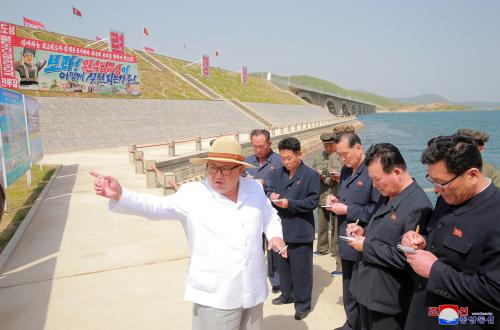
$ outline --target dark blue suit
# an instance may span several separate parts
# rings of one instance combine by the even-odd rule
[[[281,219],[284,240],[288,247],[288,259],[281,259],[280,266],[280,277],[282,296],[286,300],[294,298],[295,311],[300,312],[310,311],[311,307],[311,300],[313,280],[312,271],[312,249],[315,236],[315,228],[313,211],[318,205],[320,193],[320,178],[317,172],[301,163],[293,177],[289,178],[289,171],[283,167],[273,173],[272,180],[272,185],[267,188],[268,196],[272,192],[280,194],[280,198],[288,199],[288,209],[276,208]]]
[[[433,215],[427,226],[422,234],[428,234],[425,249],[433,253],[439,259],[432,265],[429,278],[423,278],[415,274],[417,278],[405,328],[410,330],[423,329],[443,329],[438,320],[439,306],[447,304],[458,305],[461,318],[459,324],[452,329],[500,329],[500,191],[491,183],[487,188],[460,205],[448,205],[441,196],[437,201]],[[473,313],[491,313],[491,315],[478,315]]]
[[[247,156],[244,161],[255,166],[255,168],[247,168],[246,173],[253,176],[256,179],[264,179],[264,186],[268,186],[271,184],[270,179],[271,181],[272,174],[275,170],[281,168],[282,165],[280,156],[271,149],[264,163],[261,166],[258,158],[255,154]]]
[[[365,226],[369,221],[381,194],[372,186],[372,180],[368,175],[368,171],[364,161],[353,174],[353,168],[344,166],[341,170],[339,189],[339,196],[340,202],[347,205],[347,215],[338,215],[338,230],[339,236],[346,236],[346,231],[348,223],[354,223],[358,218],[360,226]],[[346,329],[356,329],[358,318],[358,305],[355,299],[349,291],[350,282],[355,261],[358,260],[359,253],[351,247],[343,240],[339,239],[339,254],[341,259],[343,276],[343,300],[347,318]]]
[[[282,167],[281,159],[279,155],[271,150],[270,151],[261,167],[258,157],[254,154],[246,157],[244,161],[255,166],[255,168],[247,168],[245,173],[254,177],[254,179],[260,179],[264,180],[264,189],[271,184],[271,179],[273,172]],[[268,274],[272,287],[276,288],[280,287],[279,270],[278,272],[279,262],[281,257],[278,253],[271,250],[267,252],[268,266]],[[263,237],[263,247],[266,249],[267,242],[264,234]]]
[[[416,226],[425,227],[432,213],[432,204],[424,191],[414,181],[393,198],[381,197],[369,224],[365,228],[362,258],[355,264],[350,289],[360,306],[362,322],[370,329],[403,329],[413,290],[409,273],[410,268],[403,253],[396,248],[403,234],[410,230],[415,230]]]

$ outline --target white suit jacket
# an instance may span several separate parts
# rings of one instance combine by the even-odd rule
[[[190,261],[185,292],[185,300],[219,309],[250,308],[263,302],[267,296],[266,270],[262,246],[262,233],[265,232],[267,238],[282,237],[281,221],[259,183],[253,179],[240,178],[237,204],[212,189],[207,181],[183,184],[177,193],[165,197],[137,193],[124,189],[118,202],[110,201],[110,209],[114,212],[143,216],[147,218],[157,220],[178,219],[182,222],[189,244]]]

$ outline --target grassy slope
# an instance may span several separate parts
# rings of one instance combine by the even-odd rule
[[[196,64],[186,68],[187,62],[161,55],[155,54],[156,58],[171,68],[180,73],[188,73],[221,95],[229,99],[238,99],[244,102],[271,103],[288,104],[305,104],[301,99],[289,93],[278,88],[264,80],[250,76],[246,84],[242,84],[240,80],[240,73],[225,70],[211,67],[209,77],[201,77],[200,66]]]
[[[185,67],[186,62],[165,56],[154,54],[160,60],[179,73],[189,73],[220,94],[227,98],[235,98],[245,102],[279,103],[284,104],[304,104],[301,99],[270,84],[264,80],[250,76],[247,85],[240,83],[240,74],[220,69],[211,68],[211,76],[207,78],[200,78],[199,64],[189,68]],[[160,70],[141,57],[148,58],[144,52],[127,49],[126,53],[136,55],[141,83],[141,94],[139,98],[189,99],[206,99],[206,97],[197,90],[175,75],[165,70]],[[17,36],[22,37],[69,44],[76,46],[84,47],[93,41],[76,37],[68,36],[52,32],[43,31],[17,26]],[[116,95],[112,96],[108,95],[69,93],[50,91],[33,91],[25,90],[24,94],[36,96],[60,96],[83,97],[105,97],[138,98],[133,96]],[[99,44],[92,47],[98,49],[105,50],[107,45]]]

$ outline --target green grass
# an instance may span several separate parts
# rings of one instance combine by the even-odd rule
[[[189,68],[184,67],[188,62],[162,55],[154,54],[156,58],[178,73],[189,73],[217,92],[226,98],[234,98],[246,102],[289,104],[304,104],[303,100],[270,84],[265,80],[253,77],[249,77],[247,84],[241,84],[239,72],[237,73],[211,67],[211,76],[207,78],[201,78],[199,64]],[[143,51],[134,51],[142,56],[136,56],[141,84],[141,96],[108,95],[68,93],[53,91],[22,91],[28,95],[39,96],[103,97],[130,98],[191,99],[208,99],[204,95],[180,78],[165,69],[160,70],[141,57],[149,58]],[[79,37],[69,36],[53,32],[42,31],[16,25],[18,37],[22,37],[62,43],[83,47],[93,42]],[[106,49],[102,43],[90,47],[97,49]],[[135,55],[130,49],[126,49],[126,53]]]
[[[301,85],[308,86],[318,90],[321,90],[335,94],[341,97],[350,97],[357,100],[375,104],[388,109],[396,108],[402,106],[402,104],[398,102],[388,98],[371,93],[366,92],[354,91],[343,88],[340,86],[328,81],[319,78],[306,75],[299,75],[297,76],[290,76],[290,83],[295,83]],[[288,77],[273,75],[273,77],[282,80],[286,84]],[[254,73],[258,76],[262,76],[262,73]]]
[[[17,229],[42,191],[54,172],[56,167],[55,166],[45,165],[41,171],[39,166],[34,166],[32,169],[32,185],[28,185],[25,174],[22,176],[8,188],[6,190],[7,203],[8,207],[7,211],[3,216],[0,222],[0,251],[2,251]]]
[[[154,54],[160,61],[179,73],[188,73],[219,94],[228,99],[237,99],[244,102],[269,103],[288,104],[305,104],[301,99],[289,93],[278,88],[262,79],[250,76],[246,84],[241,84],[240,72],[234,72],[212,67],[210,69],[210,77],[202,77],[199,63],[186,68],[188,62],[161,55]]]

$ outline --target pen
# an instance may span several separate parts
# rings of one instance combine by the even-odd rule
[[[281,250],[278,252],[281,256],[283,252],[284,253],[287,249],[287,247],[289,246],[285,245],[282,250]]]
[[[358,225],[359,221],[359,218],[358,218],[355,223],[355,225]],[[352,233],[351,232],[349,236],[354,237],[354,234]]]
[[[420,227],[421,226],[417,225],[415,231],[418,235],[419,233]]]

